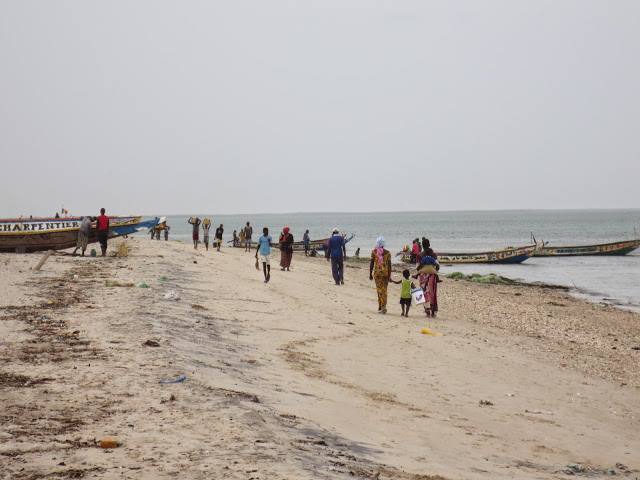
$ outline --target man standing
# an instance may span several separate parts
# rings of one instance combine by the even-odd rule
[[[329,239],[327,247],[329,251],[329,257],[326,259],[331,261],[332,273],[336,285],[344,285],[344,259],[346,256],[346,249],[344,237],[340,235],[339,230],[334,227],[332,237]]]
[[[303,235],[303,240],[305,256],[308,256],[310,247],[310,236],[308,228]]]
[[[100,212],[100,216],[98,216],[96,229],[97,231],[97,238],[100,244],[102,255],[103,257],[106,256],[108,236],[109,232],[109,217],[105,215],[105,208],[101,208]]]
[[[91,217],[83,216],[81,218],[81,222],[78,233],[77,245],[72,254],[75,255],[78,249],[81,249],[82,253],[82,256],[84,256],[88,243],[91,230]]]
[[[245,252],[247,252],[251,250],[251,242],[253,230],[251,224],[250,226],[250,222],[247,222],[245,228],[244,226],[245,247]]]
[[[170,228],[167,224],[164,229],[164,237],[165,241],[168,241],[169,236],[169,232]]]
[[[199,227],[201,223],[201,220],[197,217],[191,217],[188,221],[188,223],[192,224],[192,235],[194,247],[196,250],[199,242]]]
[[[256,262],[260,253],[260,258],[262,262],[263,267],[264,279],[265,277],[264,283],[268,283],[270,279],[270,258],[272,237],[269,235],[269,231],[267,227],[263,227],[263,235],[258,239],[256,253]]]
[[[217,244],[217,251],[220,252],[221,244],[222,244],[224,228],[223,229],[223,224],[219,224],[221,225],[216,229],[215,235],[215,239]]]

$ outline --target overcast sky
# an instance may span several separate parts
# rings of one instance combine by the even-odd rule
[[[462,1],[158,1],[58,1],[0,0],[0,216],[51,214],[63,205],[76,214],[92,213],[102,206],[115,213],[249,213],[268,212],[640,207],[640,2],[636,0]]]

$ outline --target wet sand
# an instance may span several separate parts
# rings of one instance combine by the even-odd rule
[[[0,479],[83,478],[91,479],[226,478],[240,479],[359,478],[434,479],[569,478],[575,475],[637,477],[640,463],[640,315],[574,299],[565,292],[541,287],[486,285],[445,279],[440,286],[440,317],[429,322],[415,305],[408,320],[399,316],[399,286],[390,286],[390,315],[378,316],[373,286],[364,263],[347,265],[345,286],[335,287],[326,261],[294,256],[292,272],[281,272],[275,264],[270,284],[265,285],[251,255],[228,247],[220,253],[195,251],[186,243],[129,239],[130,253],[126,258],[93,258],[51,257],[39,274],[29,270],[41,256],[0,254]],[[116,449],[98,449],[96,439],[114,435],[122,444]],[[135,287],[106,287],[105,281],[133,282]],[[443,335],[435,337],[419,334],[424,325]],[[159,384],[186,374],[184,383]]]

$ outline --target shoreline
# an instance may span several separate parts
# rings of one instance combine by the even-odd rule
[[[636,304],[624,303],[620,300],[613,298],[607,298],[604,293],[573,286],[536,281],[527,281],[520,279],[492,273],[482,275],[478,273],[465,274],[455,271],[442,275],[451,279],[451,275],[458,274],[464,275],[465,277],[494,275],[500,278],[508,281],[511,285],[546,289],[562,291],[569,293],[575,298],[585,301],[591,304],[611,306],[620,310],[635,313],[640,313],[640,304]],[[414,269],[414,267],[393,262],[392,266],[394,273],[401,273],[404,268]],[[349,256],[346,263],[364,264],[370,261],[362,257],[358,259]],[[460,278],[461,281],[476,283],[471,278]],[[496,282],[484,282],[487,284],[499,285],[502,283]]]
[[[509,478],[569,478],[568,465],[575,464],[596,477],[613,470],[623,478],[637,474],[640,464],[632,453],[640,450],[637,432],[640,425],[640,315],[576,299],[567,291],[535,286],[482,284],[444,278],[440,287],[440,317],[429,322],[414,305],[408,319],[400,318],[396,287],[390,286],[389,315],[375,314],[375,290],[362,271],[368,261],[346,264],[346,286],[334,287],[326,261],[294,255],[291,273],[280,272],[274,260],[271,284],[264,285],[253,265],[253,255],[223,247],[222,253],[197,251],[185,243],[129,238],[130,254],[125,258],[51,257],[39,274],[28,270],[41,256],[0,254],[0,264],[12,273],[0,277],[0,359],[0,401],[5,407],[0,428],[0,463],[7,478],[176,478],[367,478],[415,480]],[[116,436],[123,445],[110,451],[97,448],[94,440],[108,435]],[[443,335],[433,338],[419,333],[424,325]],[[166,385],[158,383],[185,374],[185,382]],[[133,283],[134,287],[107,287],[107,281]]]

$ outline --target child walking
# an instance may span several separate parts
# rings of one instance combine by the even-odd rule
[[[407,317],[411,306],[412,300],[412,296],[411,292],[415,287],[414,283],[410,279],[410,271],[406,269],[402,271],[403,279],[399,281],[391,281],[396,284],[401,284],[401,288],[400,303],[402,311],[401,316]]]

